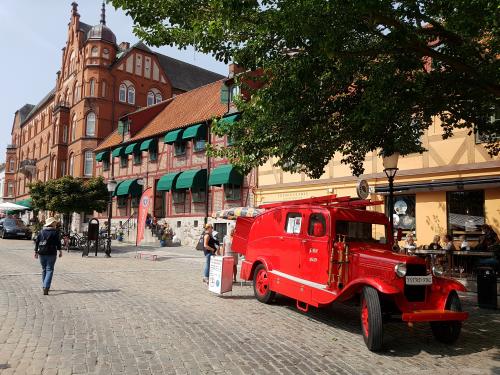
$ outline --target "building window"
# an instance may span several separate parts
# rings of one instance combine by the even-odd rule
[[[158,157],[157,143],[155,141],[150,148],[149,153],[149,161],[157,161]]]
[[[149,57],[145,57],[144,75],[146,78],[150,78],[151,68],[151,59]]]
[[[68,139],[68,126],[66,125],[63,126],[62,135],[62,141],[63,143],[67,143]]]
[[[139,206],[140,198],[140,196],[132,196],[131,199],[131,207],[134,207],[135,208]]]
[[[133,105],[134,103],[135,105],[135,88],[133,86],[129,86],[131,87],[128,87],[128,103]]]
[[[206,196],[206,190],[203,186],[202,188],[193,188],[191,191],[192,200],[194,203],[198,203],[205,202]]]
[[[90,112],[87,114],[86,125],[86,136],[95,136],[95,135],[96,116],[94,112]]]
[[[109,50],[106,48],[104,48],[103,51],[103,56],[105,59],[109,59]]]
[[[225,199],[229,201],[232,200],[240,200],[241,198],[241,186],[237,185],[230,184],[226,184],[225,186],[224,184],[224,189]]]
[[[13,197],[14,195],[14,187],[13,182],[8,181],[10,182],[8,182],[8,187],[7,196],[9,197]]]
[[[179,141],[181,142],[175,142],[174,145],[174,155],[176,156],[180,156],[185,154],[186,152],[186,143],[183,141]]]
[[[9,164],[9,170],[10,172],[14,172],[15,168],[15,161],[14,159],[10,159]]]
[[[57,160],[54,156],[52,162],[52,178],[55,179],[57,178]]]
[[[66,162],[67,161],[63,160],[61,162],[61,176],[65,176],[66,174]]]
[[[409,233],[416,235],[416,195],[395,195],[394,198],[394,211],[392,212],[394,223],[394,230],[401,229],[405,235]],[[389,209],[388,204],[388,199],[386,199],[386,209],[385,211],[387,214]]]
[[[139,151],[133,154],[133,161],[135,165],[138,165],[142,163],[142,152]]]
[[[91,57],[97,57],[99,56],[99,52],[98,47],[94,46],[93,46],[91,50]]]
[[[230,97],[231,95],[230,101],[233,102],[240,94],[240,86],[238,85],[232,85],[230,89]]]
[[[128,155],[121,155],[120,158],[120,167],[125,168],[128,166]]]
[[[101,95],[102,97],[106,97],[106,81],[102,81],[101,86],[102,90]]]
[[[147,106],[151,106],[151,105],[155,104],[155,96],[153,92],[148,92],[147,97]]]
[[[72,119],[71,128],[71,140],[72,142],[76,140],[76,126],[77,128],[76,114],[74,114]]]
[[[453,237],[453,241],[459,241],[462,234],[470,242],[471,246],[475,246],[478,242],[481,234],[481,226],[485,223],[484,210],[484,190],[477,190],[475,191],[461,191],[447,192],[448,229],[448,231]]]
[[[90,97],[94,97],[95,95],[95,80],[93,79],[92,78],[89,82],[89,95]]]
[[[85,151],[84,156],[84,175],[87,176],[92,176],[93,172],[93,152],[91,151]]]
[[[127,88],[125,85],[125,84],[122,83],[119,88],[119,101],[122,102],[126,102]]]
[[[122,208],[126,207],[127,205],[128,196],[118,196],[117,199],[117,207]]]
[[[138,75],[142,75],[142,57],[143,56],[136,54],[136,68],[135,73]]]
[[[156,103],[158,103],[162,101],[162,95],[159,93],[158,92],[155,96],[156,100]]]
[[[103,171],[108,171],[110,168],[110,162],[109,158],[107,158],[102,160],[102,165]]]
[[[69,169],[68,171],[69,175],[74,176],[74,154],[71,154],[69,160]]]
[[[174,204],[181,204],[185,203],[186,194],[186,190],[173,190],[172,193],[172,199]]]
[[[195,152],[204,151],[206,147],[206,141],[205,137],[201,137],[193,139],[194,149]]]

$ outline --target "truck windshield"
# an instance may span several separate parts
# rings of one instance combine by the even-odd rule
[[[345,235],[348,242],[365,242],[385,244],[387,243],[386,234],[386,226],[382,224],[369,223],[363,222],[341,221],[336,221],[336,235]]]

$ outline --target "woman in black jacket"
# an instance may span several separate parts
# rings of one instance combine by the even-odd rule
[[[35,258],[39,258],[42,268],[42,278],[43,294],[48,295],[53,275],[55,263],[57,258],[57,252],[59,249],[59,257],[62,257],[61,243],[59,231],[57,228],[57,220],[53,217],[49,217],[46,222],[43,228],[38,235],[36,239],[35,252]]]

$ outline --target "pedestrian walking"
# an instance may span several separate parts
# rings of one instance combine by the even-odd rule
[[[211,257],[217,253],[218,249],[218,242],[214,239],[212,235],[213,231],[213,227],[212,224],[205,224],[205,232],[203,241],[204,247],[203,251],[206,259],[203,276],[203,282],[208,283],[209,274],[210,270],[210,261]]]
[[[233,282],[236,282],[237,270],[238,260],[239,254],[232,251],[232,247],[233,237],[235,229],[231,227],[228,235],[224,236],[222,250],[222,255],[225,256],[232,256],[234,260],[233,271]]]
[[[59,257],[62,257],[62,252],[59,231],[57,228],[57,220],[53,217],[49,217],[37,237],[35,245],[35,258],[39,258],[42,269],[42,280],[43,294],[48,295],[54,271],[54,267],[57,259],[57,253],[59,250]]]

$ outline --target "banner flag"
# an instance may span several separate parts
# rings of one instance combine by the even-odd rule
[[[142,195],[140,199],[138,214],[137,232],[136,243],[137,247],[144,238],[144,233],[146,221],[147,216],[149,208],[152,204],[153,200],[153,189],[150,187],[145,190]]]

